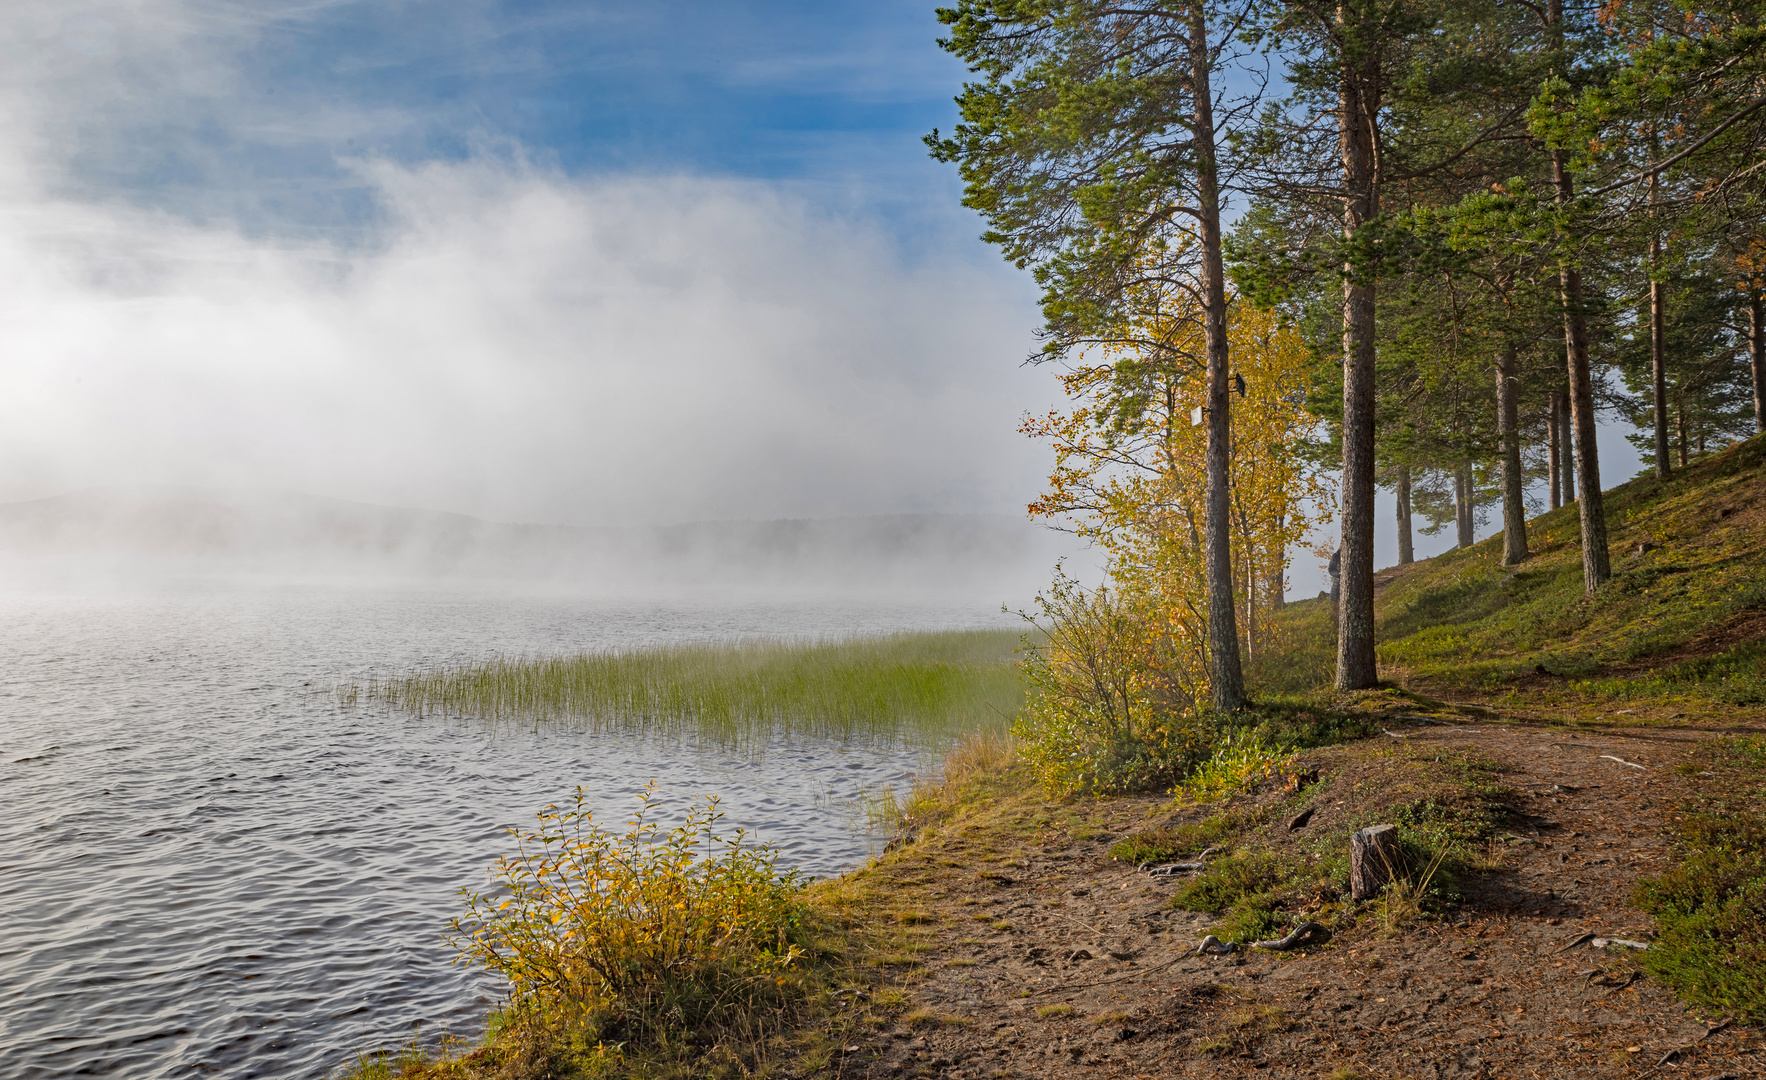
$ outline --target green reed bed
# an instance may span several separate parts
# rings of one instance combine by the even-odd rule
[[[559,723],[597,731],[625,731],[706,738],[737,746],[783,734],[938,743],[955,734],[1007,724],[1025,694],[1014,655],[1020,637],[1016,631],[956,631],[895,634],[881,637],[803,642],[749,641],[700,643],[555,657],[494,659],[464,665],[436,667],[405,676],[342,688],[339,695],[346,704],[368,703],[410,711],[528,723]]]

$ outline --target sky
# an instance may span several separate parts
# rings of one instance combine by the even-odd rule
[[[119,483],[264,487],[525,521],[607,525],[920,512],[1020,513],[1047,475],[1048,449],[1017,434],[1018,418],[1058,403],[1051,372],[1024,366],[1038,321],[1033,283],[981,243],[952,168],[928,160],[920,136],[951,123],[963,68],[934,44],[940,30],[927,0],[856,3],[646,0],[11,0],[0,34],[0,501]],[[1320,577],[1304,555],[1292,591],[1309,596]],[[1614,431],[1604,454],[1636,456]],[[1381,541],[1396,556],[1388,511]]]

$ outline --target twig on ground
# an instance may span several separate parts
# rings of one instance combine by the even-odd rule
[[[1613,755],[1603,754],[1598,758],[1614,761],[1623,765],[1638,769],[1647,770],[1648,766],[1628,761]]]
[[[1303,922],[1283,938],[1266,941],[1252,942],[1249,947],[1274,951],[1287,951],[1305,945],[1326,943],[1330,938],[1332,933],[1321,924],[1311,920]]]
[[[1593,939],[1596,935],[1590,931],[1579,935],[1570,940],[1557,951],[1560,952],[1566,952],[1579,946],[1584,943]]]

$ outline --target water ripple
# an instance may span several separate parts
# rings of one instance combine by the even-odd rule
[[[740,634],[821,634],[1000,624],[986,612],[848,604],[656,604],[312,587],[74,596],[0,595],[0,1038],[0,1080],[64,1077],[322,1077],[366,1048],[403,1042],[416,1030],[474,1036],[499,990],[488,976],[453,965],[443,935],[461,887],[483,883],[485,866],[509,848],[504,830],[584,784],[599,809],[619,820],[644,782],[657,778],[676,806],[698,794],[721,794],[730,826],[752,829],[807,873],[830,874],[862,858],[872,841],[854,828],[849,804],[861,787],[901,783],[916,764],[912,751],[798,742],[770,747],[760,760],[612,735],[488,728],[468,722],[342,711],[322,691],[335,682],[396,673],[421,664]]]

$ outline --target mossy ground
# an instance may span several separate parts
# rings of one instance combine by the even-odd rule
[[[1639,884],[1638,905],[1656,917],[1659,936],[1643,962],[1646,970],[1702,1009],[1756,1023],[1766,1022],[1766,887],[1766,738],[1756,736],[1711,741],[1678,770],[1686,779],[1687,792],[1671,824],[1682,857],[1680,863],[1666,873]]]
[[[1557,708],[1574,715],[1615,714],[1614,706],[1630,706],[1638,719],[1671,719],[1677,713],[1744,718],[1766,704],[1766,473],[1766,437],[1760,435],[1696,463],[1666,481],[1641,477],[1605,492],[1613,577],[1592,595],[1584,591],[1577,506],[1567,506],[1529,521],[1530,558],[1516,567],[1501,566],[1501,536],[1409,566],[1381,572],[1376,612],[1382,677],[1435,694],[1477,692],[1492,704]],[[1280,617],[1290,643],[1283,653],[1257,665],[1273,690],[1323,684],[1331,663],[1328,603],[1314,600],[1289,605]]]

